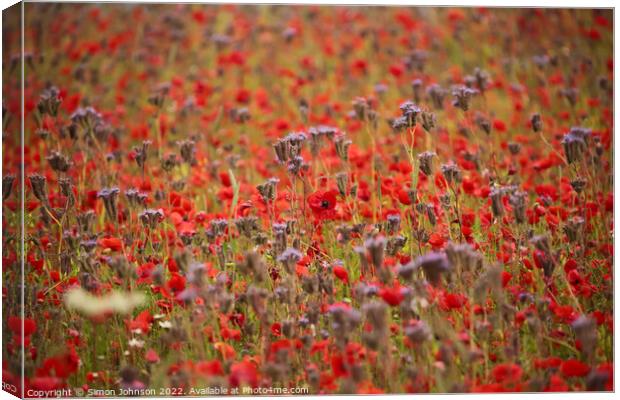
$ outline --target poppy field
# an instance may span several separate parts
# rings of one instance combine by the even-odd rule
[[[613,15],[611,10],[225,5],[25,3],[23,55],[18,11],[3,11],[2,346],[3,389],[23,397],[194,396],[237,394],[336,394],[613,391]]]

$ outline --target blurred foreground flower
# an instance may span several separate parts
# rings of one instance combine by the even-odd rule
[[[64,298],[65,304],[69,309],[75,310],[87,316],[91,317],[114,313],[119,314],[128,314],[136,307],[142,304],[146,297],[141,293],[137,293],[114,291],[103,296],[94,296],[81,288],[68,290]]]

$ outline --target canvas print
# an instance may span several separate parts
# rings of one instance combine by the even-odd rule
[[[613,11],[608,9],[370,6],[25,2],[3,11],[2,99],[2,390],[23,398],[383,394],[613,391],[613,239],[614,233],[613,116]]]

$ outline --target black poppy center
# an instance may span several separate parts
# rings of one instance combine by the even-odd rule
[[[322,200],[321,205],[322,208],[329,208],[329,201],[325,200]]]

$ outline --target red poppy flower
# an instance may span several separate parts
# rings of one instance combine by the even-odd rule
[[[309,206],[313,212],[316,218],[321,219],[332,219],[335,215],[335,209],[337,202],[337,196],[338,192],[335,190],[329,190],[325,191],[319,191],[314,193],[309,196],[307,200]]]
[[[588,374],[590,370],[590,366],[578,360],[574,359],[570,359],[563,362],[560,368],[561,373],[566,377],[580,377],[584,376]]]

